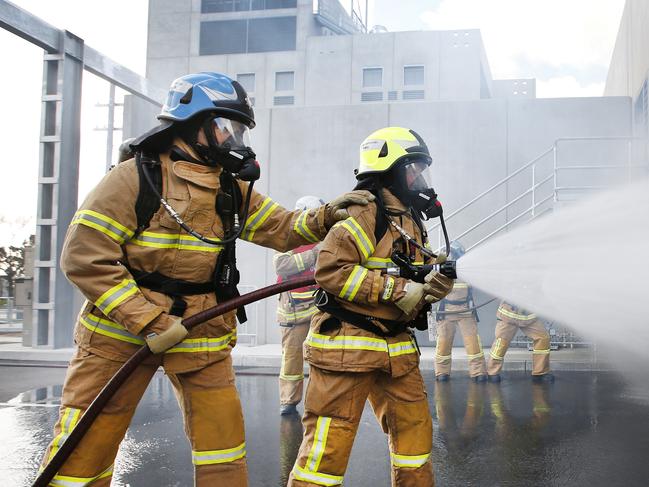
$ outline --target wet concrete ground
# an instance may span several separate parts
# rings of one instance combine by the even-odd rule
[[[626,387],[621,377],[612,373],[560,372],[554,385],[533,385],[525,375],[509,373],[501,385],[471,383],[459,374],[448,384],[435,384],[431,372],[425,374],[434,422],[434,462],[438,486],[649,486],[649,392]],[[0,366],[0,486],[28,486],[35,473],[42,452],[48,442],[57,413],[56,404],[65,369]],[[117,461],[113,486],[192,486],[190,449],[184,436],[180,414],[169,381],[159,372],[152,382],[136,414]],[[302,430],[299,418],[279,418],[277,380],[267,369],[238,370],[238,385],[245,409],[250,486],[284,486],[301,440]],[[370,410],[366,407],[344,484],[355,487],[389,486],[389,465],[387,443]]]

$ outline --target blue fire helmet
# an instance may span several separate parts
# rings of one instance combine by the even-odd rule
[[[241,84],[222,74],[211,72],[201,72],[180,77],[173,81],[161,112],[157,118],[162,121],[179,122],[186,121],[201,113],[210,112],[221,117],[238,121],[251,128],[255,127],[254,114],[248,95]]]

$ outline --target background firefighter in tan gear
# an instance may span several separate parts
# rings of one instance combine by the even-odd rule
[[[305,398],[304,437],[288,486],[335,486],[341,484],[365,403],[368,399],[380,424],[389,437],[393,486],[434,486],[431,456],[432,444],[432,424],[426,393],[418,366],[419,358],[417,346],[408,327],[425,303],[440,300],[451,290],[453,280],[432,271],[423,284],[386,274],[385,269],[392,265],[393,251],[403,252],[412,263],[432,262],[426,250],[421,214],[435,211],[436,196],[424,178],[431,159],[424,141],[413,131],[404,128],[390,127],[373,132],[361,145],[357,187],[374,191],[376,201],[364,207],[354,206],[349,208],[350,217],[334,226],[322,244],[316,267],[316,278],[321,288],[316,298],[320,310],[312,320],[309,334],[305,343],[305,357],[310,365],[310,376]],[[407,244],[405,234],[414,241]]]
[[[296,405],[302,400],[304,376],[303,369],[303,344],[309,330],[308,326],[317,309],[314,303],[314,293],[318,286],[309,286],[280,294],[277,312],[277,318],[282,334],[282,359],[279,380],[280,408],[280,414],[284,415],[297,413]],[[285,253],[279,253],[274,256],[273,263],[279,280],[300,276],[313,276],[318,250],[316,244],[309,244]],[[314,196],[303,196],[296,201],[295,210],[305,210],[318,208],[325,202]]]
[[[241,238],[282,251],[319,240],[339,214],[350,196],[342,197],[316,210],[289,212],[256,191],[247,191],[260,171],[249,143],[249,129],[254,127],[254,115],[245,91],[237,82],[214,72],[179,77],[173,84],[159,118],[162,124],[135,141],[137,156],[114,167],[86,198],[70,224],[61,259],[61,269],[86,297],[75,328],[77,350],[69,366],[62,396],[60,415],[44,463],[58,450],[89,404],[123,362],[145,343],[156,355],[139,366],[99,416],[50,485],[57,486],[109,486],[114,458],[141,396],[159,366],[163,366],[174,387],[182,411],[195,467],[196,486],[247,486],[246,455],[243,420],[230,354],[236,342],[235,311],[186,331],[180,317],[192,315],[236,294],[236,283],[224,277],[237,277],[233,245],[237,220],[241,218]],[[152,191],[160,193],[177,214],[160,205],[160,198],[144,198]],[[353,203],[363,198],[351,194]]]
[[[476,382],[484,382],[487,378],[487,374],[483,348],[478,334],[477,315],[475,310],[459,314],[444,314],[444,312],[456,312],[465,310],[473,306],[472,291],[467,283],[455,280],[451,293],[438,304],[437,340],[435,360],[435,368],[436,380],[442,382],[449,380],[451,371],[452,348],[456,330],[458,327],[462,334],[469,364],[469,376]],[[465,252],[464,248],[459,241],[451,242],[449,259],[458,260]]]
[[[554,376],[550,372],[550,336],[545,327],[535,314],[502,301],[497,311],[497,322],[495,332],[495,339],[491,348],[488,367],[489,382],[500,382],[504,358],[510,343],[519,329],[528,337],[533,340],[533,358],[532,379],[536,382],[554,382]]]

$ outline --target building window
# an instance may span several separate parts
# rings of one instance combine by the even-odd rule
[[[289,8],[297,8],[297,0],[202,0],[201,5],[201,13],[215,13],[239,11],[259,10]]]
[[[273,17],[267,18],[201,22],[200,33],[200,55],[211,55],[296,50],[296,17]]]
[[[241,84],[248,94],[255,92],[255,73],[244,73],[242,74],[237,74],[237,81]]]
[[[363,68],[363,73],[362,88],[369,88],[382,87],[382,80],[383,68]]]
[[[404,66],[404,86],[410,86],[414,85],[416,86],[420,86],[424,85],[424,66]]]
[[[290,91],[294,90],[294,71],[285,71],[283,72],[276,72],[275,79],[275,91]]]

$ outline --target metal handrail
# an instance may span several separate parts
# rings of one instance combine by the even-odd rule
[[[554,150],[554,146],[547,150],[523,166],[499,181],[486,190],[484,191],[464,205],[445,216],[445,220],[448,221],[456,215],[497,188],[504,184],[523,171],[533,165],[541,159],[546,156]],[[439,223],[427,230],[430,232],[438,228],[440,225]]]

